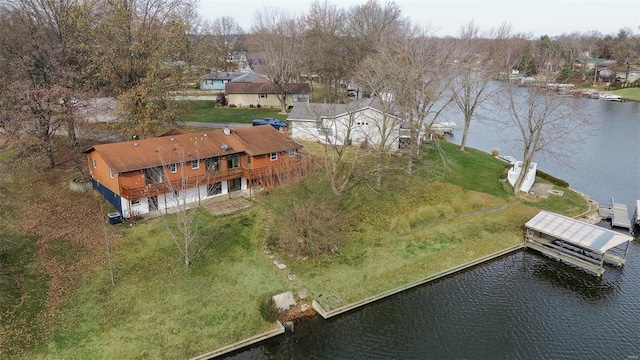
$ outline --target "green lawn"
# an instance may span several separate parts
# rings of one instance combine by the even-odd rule
[[[616,90],[612,92],[612,93],[616,95],[620,95],[623,99],[636,101],[640,101],[640,87],[636,87],[634,88],[628,88]]]
[[[267,117],[276,117],[282,120],[286,120],[287,114],[280,114],[277,110],[260,108],[236,108],[216,107],[216,101],[180,101],[180,105],[184,113],[180,120],[196,122],[217,123],[250,123],[254,119],[259,119]]]
[[[47,342],[30,354],[28,358],[107,359],[156,358],[177,359],[195,356],[276,327],[262,319],[258,309],[258,298],[264,294],[274,295],[291,288],[285,275],[278,271],[263,252],[260,240],[261,218],[259,211],[249,210],[240,214],[217,218],[203,211],[199,212],[201,228],[200,238],[195,245],[196,253],[191,266],[185,269],[182,258],[168,232],[163,218],[136,224],[130,228],[124,224],[120,230],[122,236],[112,239],[115,249],[113,260],[116,283],[111,285],[108,268],[100,265],[93,276],[87,278],[74,297],[58,314],[55,330]]]
[[[357,195],[343,201],[344,214],[336,215],[346,217],[350,213],[358,214],[354,229],[339,246],[340,252],[336,255],[306,260],[290,258],[290,267],[309,289],[312,295],[328,310],[357,301],[523,242],[522,225],[542,208],[568,215],[577,215],[588,209],[588,203],[579,195],[565,188],[565,197],[554,196],[547,199],[517,198],[498,179],[505,165],[487,154],[471,149],[464,153],[457,152],[457,145],[444,143],[441,148],[447,163],[442,162],[434,147],[427,146],[424,152],[426,156],[419,162],[416,176],[410,177],[400,175],[397,179],[389,179],[395,188],[388,191],[374,191],[369,187],[358,188]],[[296,192],[285,187],[273,192],[263,203],[275,213],[284,213],[285,199]],[[308,197],[324,198],[323,187],[308,179],[300,185],[314,190]]]

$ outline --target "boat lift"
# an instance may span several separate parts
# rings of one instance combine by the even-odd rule
[[[538,251],[550,257],[571,265],[576,266],[600,277],[604,271],[604,262],[620,267],[624,265],[629,245],[633,237],[561,215],[541,210],[537,215],[526,223],[525,247]]]
[[[630,231],[632,230],[632,225],[628,217],[628,210],[626,204],[619,204],[615,203],[612,196],[611,201],[608,207],[600,207],[598,211],[600,216],[608,220],[611,220],[612,227],[624,228]],[[637,212],[637,206],[636,207],[636,214]]]

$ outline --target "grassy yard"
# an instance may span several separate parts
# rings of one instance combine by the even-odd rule
[[[612,93],[616,95],[620,95],[623,99],[628,100],[636,101],[640,101],[640,87],[637,87],[633,88],[628,88],[616,90],[612,92]]]
[[[328,310],[363,299],[404,284],[523,242],[522,225],[542,208],[568,215],[576,215],[584,211],[589,205],[580,195],[565,189],[565,197],[533,198],[516,198],[497,179],[506,165],[484,153],[471,149],[464,153],[457,152],[456,145],[444,143],[441,150],[446,154],[446,166],[437,166],[435,148],[428,149],[426,157],[418,170],[429,171],[409,180],[391,182],[398,185],[397,190],[381,194],[359,192],[360,201],[349,201],[348,212],[356,212],[361,224],[341,245],[339,255],[309,260],[290,259],[291,268],[311,291],[312,295]],[[264,202],[278,213],[278,196],[288,197],[288,189],[280,189]]]
[[[270,230],[277,232],[287,203],[316,199],[331,199],[339,204],[337,216],[354,216],[353,227],[339,245],[337,254],[306,259],[276,253],[298,277],[304,289],[329,309],[368,297],[403,284],[522,242],[522,225],[542,207],[571,216],[581,213],[588,204],[565,188],[565,196],[546,199],[515,198],[498,180],[505,164],[471,148],[465,153],[458,152],[455,145],[444,143],[439,152],[427,146],[413,176],[390,173],[386,188],[377,190],[362,183],[347,194],[336,198],[318,177],[311,176],[296,184],[281,187],[264,196],[253,208],[226,217],[215,217],[200,209],[197,215],[201,226],[192,265],[187,269],[169,233],[173,216],[123,226],[105,227],[104,222],[78,221],[76,230],[90,235],[91,246],[79,246],[62,234],[47,240],[46,255],[69,272],[82,272],[81,280],[66,288],[66,300],[53,310],[46,308],[47,278],[34,256],[46,235],[42,233],[37,248],[31,236],[29,246],[18,246],[10,252],[10,264],[23,271],[30,308],[24,317],[0,318],[0,356],[42,359],[186,358],[210,351],[268,330],[275,326],[260,317],[258,298],[294,289],[292,283],[263,252],[264,223],[267,211],[271,210],[275,221]],[[45,209],[80,207],[84,213],[95,207],[95,201],[53,187],[56,197],[36,197],[38,207]],[[112,245],[115,285],[111,285],[106,253],[106,238]],[[40,329],[28,323],[34,318],[49,318]],[[28,310],[9,302],[3,309]],[[53,228],[59,219],[52,215],[46,229]],[[36,340],[23,341],[25,333]],[[33,213],[34,218],[45,217],[44,213]],[[17,287],[10,287],[12,292],[21,292]]]
[[[201,226],[200,239],[196,244],[197,254],[189,268],[185,267],[180,255],[167,230],[166,219],[156,219],[134,225],[130,228],[126,224],[116,230],[122,236],[113,237],[115,286],[111,285],[108,268],[103,265],[84,281],[71,301],[60,310],[56,319],[56,329],[47,342],[30,354],[30,358],[118,359],[125,358],[186,358],[218,348],[246,337],[272,329],[275,324],[264,321],[258,310],[258,298],[264,294],[275,294],[287,290],[289,285],[286,277],[277,271],[263,252],[259,237],[261,216],[258,210],[251,210],[235,215],[217,218],[202,210],[198,215]]]
[[[282,120],[286,120],[287,114],[280,114],[277,110],[261,108],[238,108],[216,107],[216,101],[179,101],[185,113],[180,120],[196,122],[219,123],[250,123],[254,119],[259,119],[267,117],[276,117]]]

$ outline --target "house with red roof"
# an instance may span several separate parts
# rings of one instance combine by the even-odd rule
[[[300,153],[302,146],[269,125],[234,129],[229,128],[195,133],[169,133],[161,137],[95,145],[85,151],[90,171],[93,187],[126,218],[156,211],[164,215],[180,204],[190,204],[239,191],[249,191],[254,187],[271,188],[280,183],[294,180],[303,173],[304,166]]]

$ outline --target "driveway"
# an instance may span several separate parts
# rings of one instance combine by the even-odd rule
[[[178,124],[188,127],[203,128],[218,129],[227,127],[232,128],[240,128],[244,127],[253,126],[251,124],[241,123],[217,123],[195,122],[183,122],[179,121]]]

